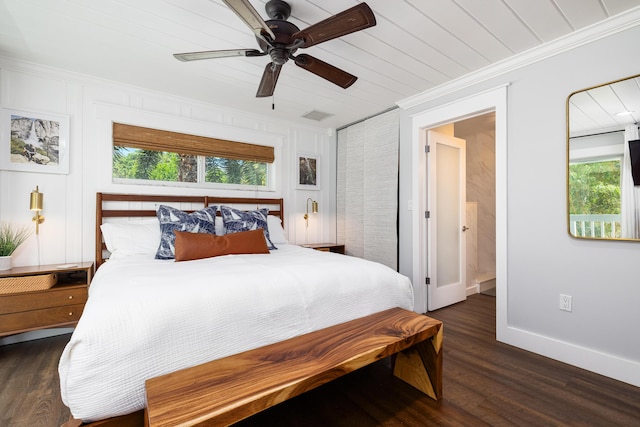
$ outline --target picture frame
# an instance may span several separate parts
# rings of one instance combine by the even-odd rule
[[[320,167],[320,157],[315,154],[297,153],[297,168],[296,189],[314,190],[319,190],[320,174],[319,175]]]
[[[3,108],[1,112],[0,123],[1,136],[0,141],[0,170],[20,171],[44,173],[69,174],[69,116],[21,110]]]

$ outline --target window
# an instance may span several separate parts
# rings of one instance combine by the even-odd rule
[[[219,157],[205,157],[205,182],[209,182],[229,184],[239,184],[255,186],[267,186],[268,164],[263,162],[230,159]]]
[[[164,131],[113,123],[113,180],[136,180],[162,182],[178,182],[183,183],[232,185],[237,188],[244,186],[257,187],[269,187],[269,178],[274,160],[274,148],[270,147]]]
[[[584,237],[621,237],[621,221],[620,217],[621,209],[621,158],[594,160],[569,164],[569,209],[573,235]]]

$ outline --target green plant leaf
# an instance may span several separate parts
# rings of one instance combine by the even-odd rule
[[[6,222],[2,222],[0,225],[0,256],[10,256],[32,233],[30,226],[14,226]]]

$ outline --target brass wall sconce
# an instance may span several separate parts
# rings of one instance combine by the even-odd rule
[[[306,212],[304,216],[306,229],[307,227],[308,229],[309,208],[309,202],[311,202],[311,205],[312,213],[317,214],[318,212],[318,202],[309,198],[308,198],[306,202]]]
[[[44,223],[44,217],[40,213],[43,208],[43,193],[39,192],[38,186],[36,186],[36,189],[31,192],[30,199],[30,210],[35,212],[35,216],[31,219],[36,225],[36,234],[40,233],[39,232],[39,224]]]

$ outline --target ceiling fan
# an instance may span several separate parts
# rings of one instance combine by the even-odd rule
[[[270,55],[271,61],[266,67],[255,97],[265,97],[272,96],[282,67],[290,58],[296,65],[346,89],[356,81],[358,77],[307,54],[294,55],[298,49],[305,48],[376,25],[375,15],[366,3],[359,4],[302,30],[287,20],[291,12],[291,6],[283,0],[270,0],[265,4],[266,13],[271,19],[265,22],[248,0],[223,0],[254,33],[261,49],[241,49],[194,52],[174,54],[175,58],[181,61],[188,61],[238,56],[253,57]]]

